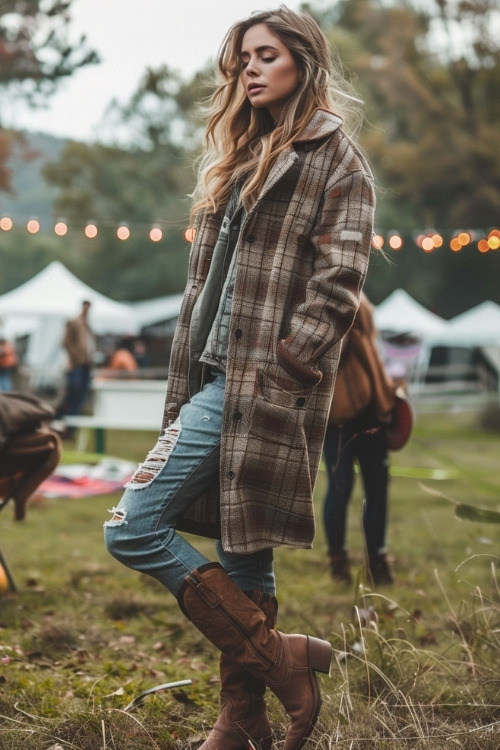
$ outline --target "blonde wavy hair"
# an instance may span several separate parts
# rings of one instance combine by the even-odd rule
[[[291,144],[303,130],[316,109],[321,108],[334,112],[343,118],[345,126],[352,132],[361,124],[361,103],[345,76],[338,53],[328,41],[316,21],[310,15],[294,12],[282,4],[278,9],[256,13],[232,26],[223,41],[218,54],[216,87],[207,107],[208,120],[204,140],[205,149],[198,163],[198,180],[193,196],[191,219],[201,212],[216,212],[224,208],[236,182],[242,180],[241,199],[246,211],[254,204],[269,171],[279,154]],[[252,108],[240,80],[242,65],[240,57],[243,37],[247,30],[256,24],[265,24],[276,37],[289,49],[301,73],[301,83],[282,111],[278,122],[274,123],[267,109]]]

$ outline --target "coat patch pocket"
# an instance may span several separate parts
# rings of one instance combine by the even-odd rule
[[[274,378],[261,371],[258,375],[258,393],[254,400],[251,422],[251,432],[255,435],[259,435],[264,441],[284,445],[299,446],[304,444],[303,425],[311,392],[310,388],[303,390],[297,383],[297,390],[285,390],[282,386],[283,380],[277,376],[278,384]],[[293,383],[288,378],[287,383]]]

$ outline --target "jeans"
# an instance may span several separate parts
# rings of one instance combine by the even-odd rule
[[[363,529],[368,555],[375,555],[385,551],[389,476],[389,463],[385,435],[383,429],[365,431],[359,430],[350,422],[341,426],[329,425],[325,436],[324,449],[328,479],[328,487],[323,508],[324,525],[330,553],[337,554],[346,549],[346,534],[347,510],[354,483],[354,463],[357,458],[361,472],[364,490],[363,513]]]
[[[58,409],[58,416],[71,415],[79,415],[81,412],[90,391],[91,375],[90,367],[87,365],[80,365],[66,372],[66,392],[62,403]]]
[[[178,419],[164,431],[153,449],[135,473],[117,507],[112,509],[112,518],[104,524],[105,543],[110,553],[121,562],[132,569],[146,573],[157,579],[176,596],[188,573],[210,561],[175,530],[176,520],[217,478],[219,470],[220,440],[225,384],[225,374],[216,373],[214,379],[181,408]],[[225,570],[242,590],[256,590],[275,594],[275,581],[272,549],[265,549],[254,553],[240,554],[225,552],[217,541],[216,550],[219,561]]]

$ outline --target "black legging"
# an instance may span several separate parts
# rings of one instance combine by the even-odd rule
[[[345,549],[347,511],[354,481],[354,461],[358,460],[364,487],[363,528],[368,555],[373,555],[384,550],[387,518],[389,471],[389,464],[384,429],[375,429],[370,431],[358,430],[353,421],[341,426],[329,425],[325,436],[324,449],[328,478],[328,487],[324,502],[323,513],[324,525],[330,553],[337,554]]]

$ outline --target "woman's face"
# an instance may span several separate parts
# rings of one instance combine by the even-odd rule
[[[242,65],[241,80],[250,103],[257,108],[267,108],[275,122],[277,120],[283,107],[299,86],[301,79],[301,75],[298,67],[288,48],[272,33],[266,24],[256,24],[248,29],[243,38],[240,56]]]

